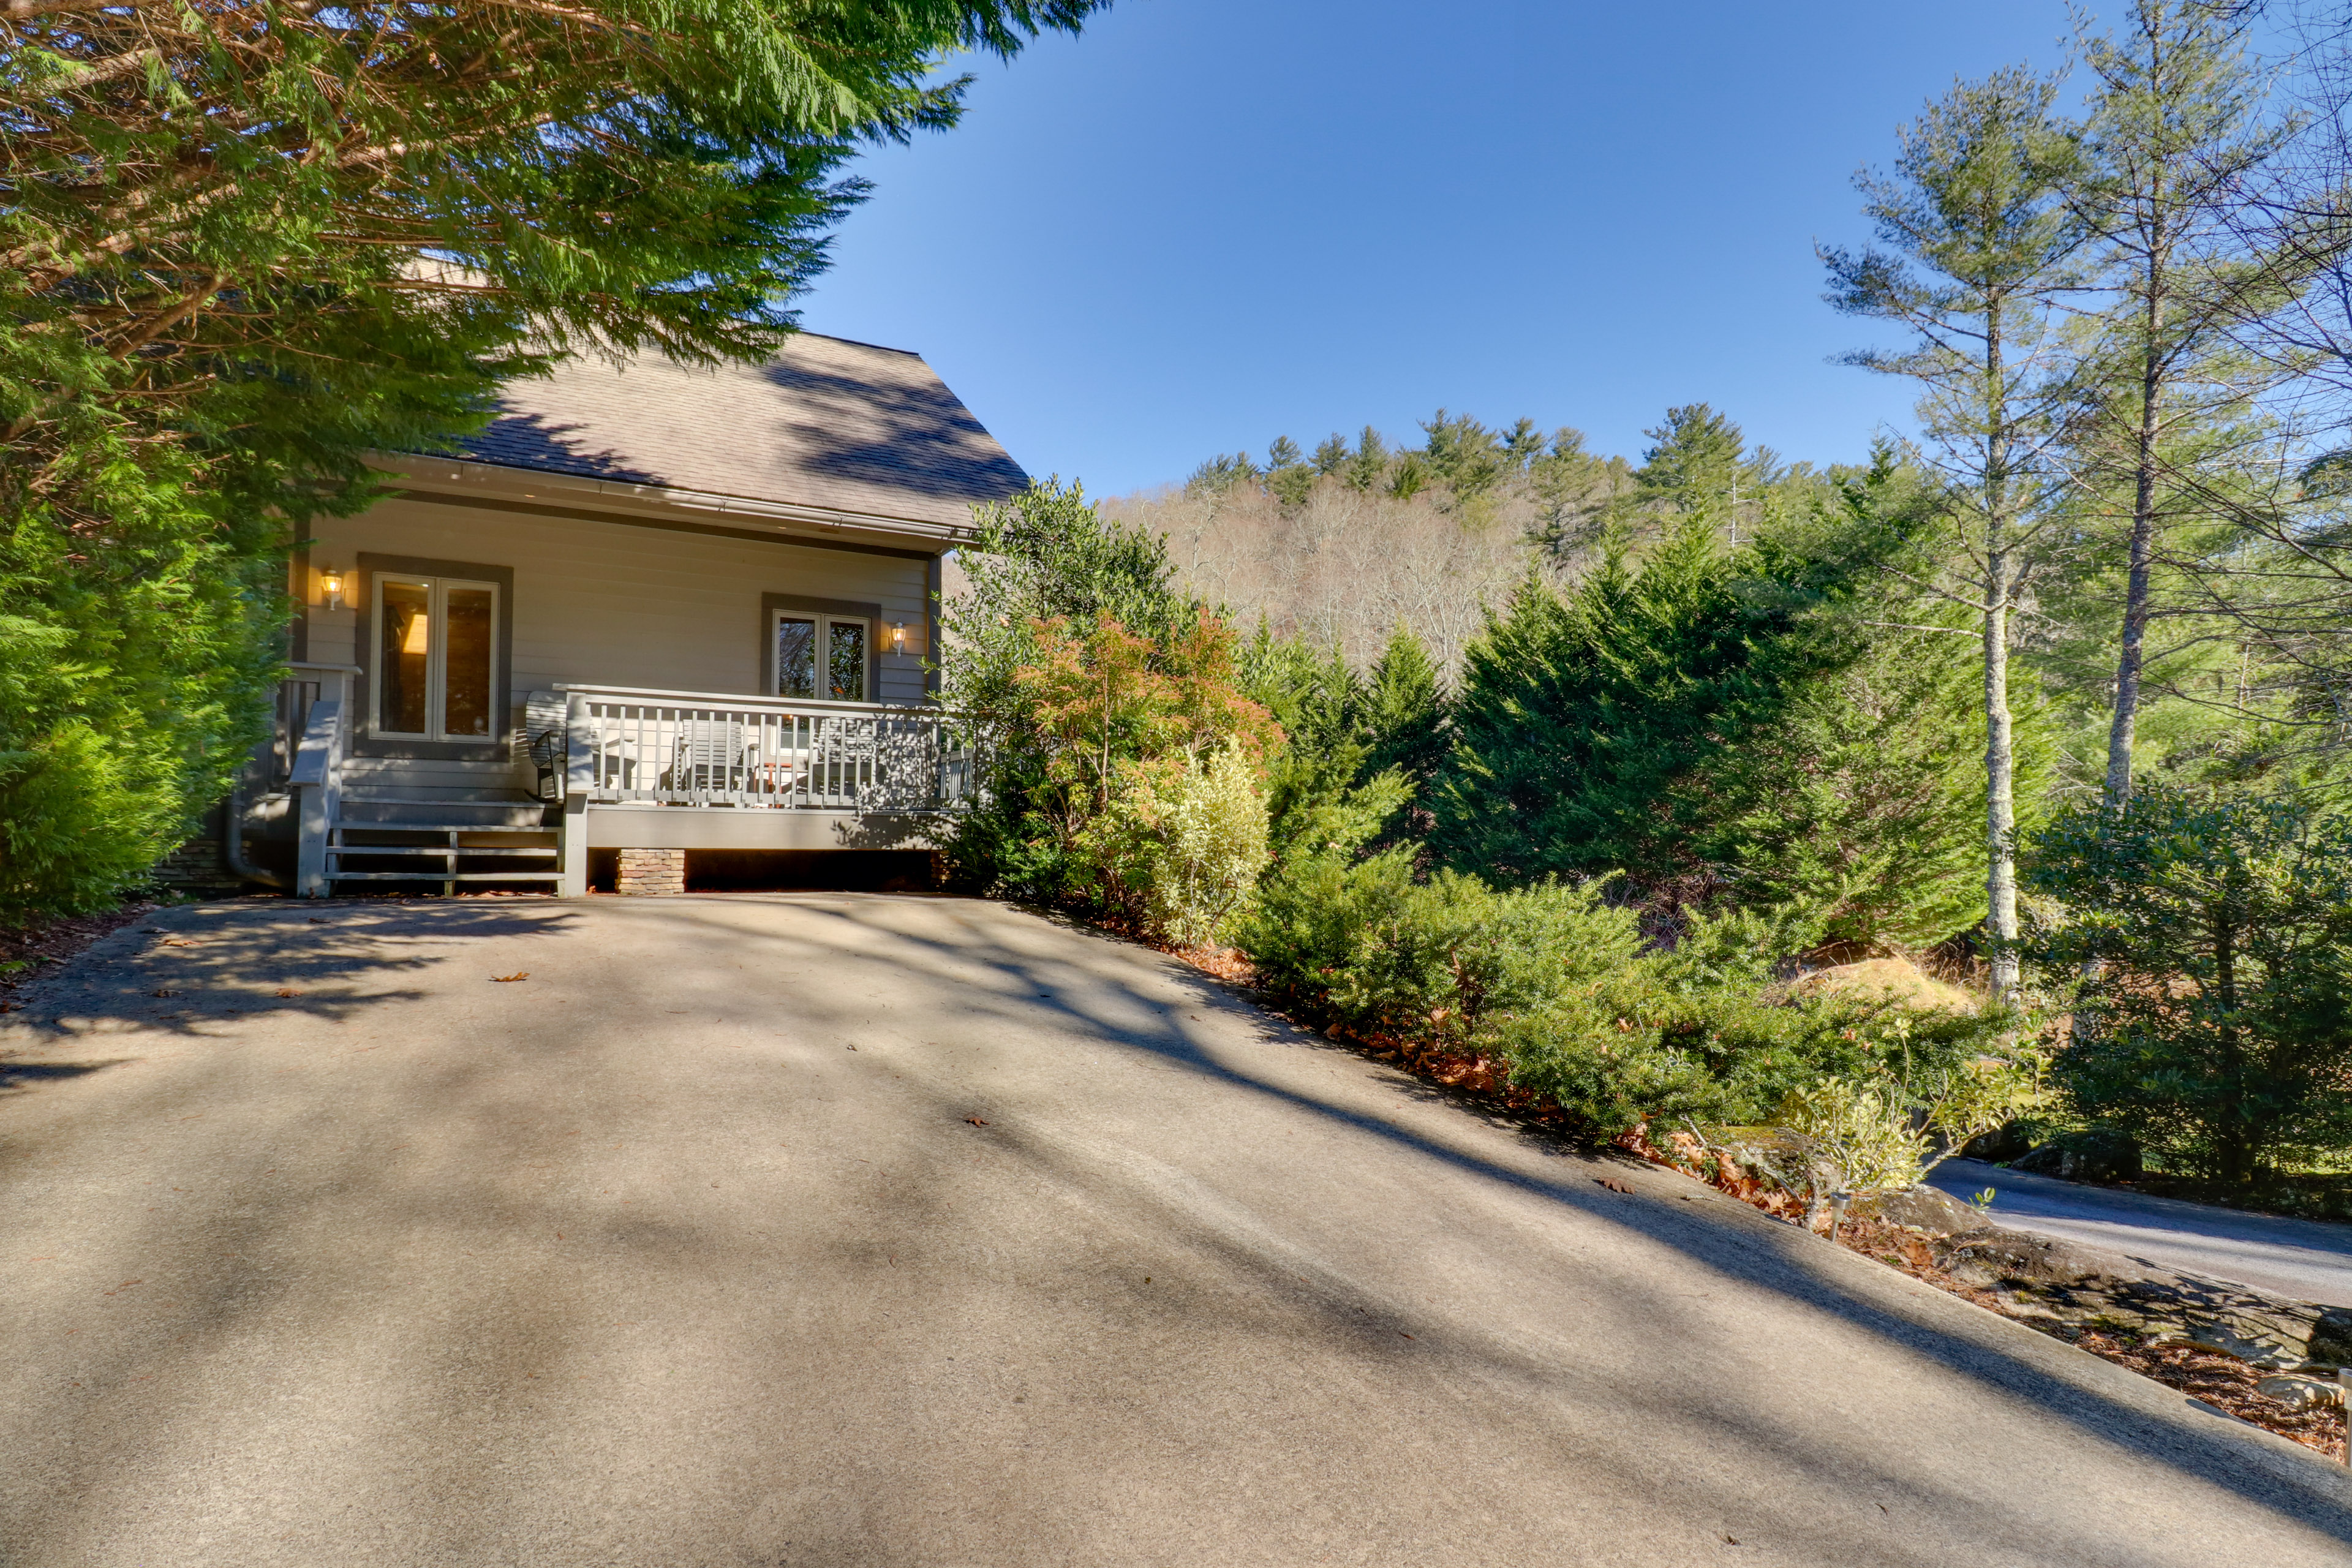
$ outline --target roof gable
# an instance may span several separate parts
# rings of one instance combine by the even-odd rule
[[[952,526],[966,525],[972,503],[1002,500],[1026,487],[1028,477],[918,354],[800,332],[767,364],[697,367],[646,354],[618,365],[591,357],[566,361],[549,376],[509,383],[493,423],[464,444],[467,457],[488,464]]]

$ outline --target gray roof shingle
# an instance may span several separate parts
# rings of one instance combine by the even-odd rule
[[[656,355],[639,356],[620,367],[591,357],[565,362],[549,378],[516,381],[504,388],[499,417],[465,445],[466,455],[484,463],[940,524],[967,525],[971,503],[1006,498],[1029,483],[1025,473],[918,354],[802,332],[764,365],[685,366]]]

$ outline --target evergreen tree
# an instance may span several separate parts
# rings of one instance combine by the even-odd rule
[[[1776,476],[1769,451],[1749,456],[1739,426],[1705,403],[1669,407],[1664,424],[1644,432],[1654,444],[1645,451],[1643,465],[1633,474],[1636,500],[1670,521],[1700,514],[1725,528],[1728,543],[1738,543],[1744,513],[1753,511]]]
[[[1528,464],[1528,485],[1537,504],[1537,518],[1530,531],[1531,541],[1554,561],[1566,563],[1626,515],[1636,493],[1633,469],[1622,457],[1602,458],[1589,451],[1582,432],[1564,426],[1552,434],[1547,450]]]
[[[1939,591],[1974,614],[1980,635],[1985,721],[1987,901],[1996,994],[2015,995],[2017,779],[2014,709],[2010,697],[2011,625],[2039,551],[2049,544],[2064,487],[2053,449],[2074,405],[2074,363],[2064,332],[2063,296],[2080,281],[2076,260],[2084,231],[2065,203],[2083,163],[2076,131],[2054,112],[2058,84],[2019,68],[1958,86],[1903,131],[1895,176],[1856,176],[1883,248],[1822,251],[1839,310],[1903,324],[1914,340],[1901,350],[1851,354],[1851,363],[1916,379],[1923,389],[1917,410],[1949,500],[1953,536]]]
[[[1377,430],[1368,425],[1360,431],[1355,453],[1348,459],[1343,471],[1344,481],[1352,489],[1369,492],[1377,486],[1388,468],[1390,457],[1385,442]]]
[[[1229,494],[1240,486],[1257,483],[1263,472],[1247,451],[1230,454],[1219,454],[1199,464],[1186,480],[1186,493],[1197,496],[1220,497]]]
[[[379,492],[365,451],[438,447],[478,425],[496,384],[572,350],[661,348],[690,360],[765,356],[792,325],[789,300],[823,265],[826,230],[865,191],[842,167],[859,142],[953,123],[966,84],[936,74],[946,56],[971,47],[1010,55],[1040,27],[1076,28],[1094,0],[931,0],[811,9],[756,0],[662,0],[616,6],[396,0],[351,5],[123,0],[120,5],[21,5],[0,11],[0,919],[104,901],[217,795],[263,718],[283,614],[282,553],[309,516],[362,508]]]
[[[1524,471],[1546,454],[1547,439],[1532,419],[1522,417],[1517,421],[1511,430],[1503,434],[1500,439],[1501,450],[1507,464],[1514,469]]]
[[[1323,478],[1340,473],[1348,464],[1350,454],[1345,437],[1334,433],[1318,445],[1310,459],[1317,477]]]
[[[1362,769],[1367,775],[1396,768],[1413,788],[1417,798],[1433,778],[1449,748],[1448,714],[1439,670],[1420,637],[1406,625],[1400,622],[1365,679],[1360,701],[1358,728],[1367,750]]]
[[[1389,473],[1386,492],[1399,500],[1410,500],[1428,487],[1433,477],[1421,451],[1409,449],[1399,454]]]
[[[1670,904],[1725,902],[1753,910],[1800,906],[1824,939],[1915,948],[1958,933],[1982,916],[1982,778],[1964,761],[1976,744],[1974,672],[1937,647],[1959,627],[1951,610],[1888,598],[1921,506],[1919,481],[1883,449],[1869,470],[1841,482],[1835,507],[1824,506],[1734,551],[1723,551],[1703,510],[1636,567],[1620,542],[1570,592],[1530,581],[1469,652],[1453,713],[1454,745],[1436,784],[1434,846],[1454,868],[1513,882],[1620,871],[1635,895]],[[2052,756],[2038,706],[2024,702],[2019,773],[2030,818]]]
[[[1678,789],[1708,804],[1690,840],[1694,858],[1717,870],[1734,902],[1759,910],[1789,903],[1813,912],[1825,940],[1915,952],[1975,928],[1986,913],[1982,866],[1983,774],[1975,763],[1982,742],[1977,672],[1947,654],[1941,630],[1966,631],[1949,611],[1926,605],[1917,612],[1944,621],[1936,631],[1895,631],[1874,637],[1853,662],[1801,685],[1779,719],[1705,758]],[[2022,820],[2036,824],[2055,756],[2043,706],[2022,685],[2017,695],[2017,789]]]
[[[1427,438],[1419,457],[1430,476],[1448,489],[1453,506],[1469,508],[1496,489],[1515,466],[1495,432],[1469,416],[1453,416],[1442,407],[1421,426]]]
[[[2038,933],[2037,949],[2063,976],[2086,975],[2058,1072],[2076,1109],[2087,1118],[2126,1130],[2181,1165],[2243,1183],[2285,1156],[2336,1155],[2352,1143],[2352,1104],[2343,1093],[2352,1050],[2352,837],[2297,803],[2280,800],[2221,802],[2145,783],[2122,805],[2091,804],[2063,813],[2031,847],[2029,883],[2065,904],[2066,922]]]
[[[1285,508],[1295,509],[1306,501],[1318,477],[1317,470],[1305,460],[1297,445],[1290,437],[1285,436],[1276,438],[1269,448],[1265,480],[1266,488]]]
[[[2085,37],[2084,58],[2097,82],[2086,121],[2087,174],[2075,198],[2115,297],[2088,372],[2099,389],[2078,440],[2088,473],[2118,491],[2126,517],[2122,612],[2104,783],[2111,801],[2128,795],[2160,536],[2209,510],[2201,495],[2231,456],[2246,458],[2242,441],[2212,442],[2215,425],[2242,422],[2248,401],[2284,368],[2236,352],[2233,330],[2301,289],[2342,247],[2295,244],[2273,256],[2253,218],[2251,188],[2297,134],[2294,122],[2264,114],[2265,84],[2243,53],[2248,13],[2199,0],[2132,0],[2121,35]]]
[[[1705,403],[1669,407],[1663,424],[1643,432],[1654,443],[1643,453],[1643,464],[1634,476],[1640,493],[1679,516],[1725,508],[1733,486],[1743,467],[1745,441],[1739,426]]]
[[[1711,754],[1782,721],[1806,682],[1853,662],[1853,637],[1801,612],[1841,582],[1819,563],[1765,545],[1725,558],[1704,518],[1692,518],[1639,569],[1616,547],[1567,595],[1530,578],[1469,649],[1454,710],[1454,747],[1435,793],[1435,847],[1455,868],[1511,882],[1622,869],[1647,889],[1712,872],[1695,847],[1708,803],[1681,787]]]
[[[1263,618],[1253,637],[1240,647],[1235,664],[1239,690],[1267,710],[1286,737],[1286,745],[1271,762],[1268,777],[1269,841],[1278,858],[1318,815],[1344,801],[1363,770],[1368,749],[1356,733],[1362,684],[1337,648],[1318,649],[1301,637],[1276,637]]]

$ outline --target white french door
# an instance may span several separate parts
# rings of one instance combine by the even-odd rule
[[[441,741],[488,740],[494,735],[498,623],[497,585],[457,579],[381,573],[374,579],[374,731],[379,734]]]

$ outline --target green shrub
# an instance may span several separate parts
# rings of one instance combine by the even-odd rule
[[[1267,986],[1349,1025],[1459,1044],[1472,1041],[1496,1019],[1546,1008],[1569,991],[1591,985],[1630,957],[1639,942],[1634,914],[1601,902],[1601,885],[1547,882],[1514,891],[1496,891],[1474,877],[1442,871],[1424,885],[1412,881],[1410,851],[1400,847],[1358,861],[1340,846],[1295,857],[1268,879],[1239,940]]]
[[[1206,945],[1218,941],[1231,917],[1246,903],[1267,860],[1268,809],[1253,766],[1239,744],[1228,743],[1196,764],[1185,756],[1124,767],[1108,805],[1076,838],[1074,861],[1106,900],[1151,934],[1189,945]]]
[[[2352,1105],[2343,1090],[2352,1073],[2352,831],[2293,801],[2223,801],[2144,784],[2120,810],[2093,805],[2063,813],[2034,842],[2021,864],[2027,887],[2063,902],[2066,914],[2033,933],[2039,957],[2063,980],[2091,965],[2056,1071],[2074,1110],[2086,1121],[2124,1131],[2163,1156],[2166,1166],[2241,1183],[2284,1162],[2352,1148]]]
[[[153,861],[188,837],[202,811],[221,795],[266,720],[282,602],[269,563],[238,557],[225,508],[194,494],[145,495],[128,481],[108,491],[107,526],[78,533],[51,508],[0,521],[0,924],[108,907],[138,883]],[[0,515],[10,505],[0,485]]]
[[[1406,850],[1354,860],[1342,847],[1290,859],[1268,878],[1239,938],[1266,985],[1318,1015],[1360,1029],[1501,1059],[1512,1084],[1555,1102],[1591,1133],[1609,1137],[1650,1122],[1753,1122],[1829,1080],[1893,1085],[1884,1092],[1905,1102],[1969,1090],[1965,1069],[2011,1022],[2000,1017],[1918,1014],[1885,1000],[1833,995],[1787,996],[1774,983],[1774,958],[1806,946],[1811,927],[1780,913],[1694,919],[1675,946],[1643,951],[1634,911],[1605,902],[1606,884],[1545,882],[1501,892],[1473,878],[1446,872],[1416,885]]]
[[[1236,941],[1255,967],[1261,985],[1276,994],[1313,1009],[1328,1011],[1330,992],[1358,967],[1360,952],[1374,931],[1384,929],[1413,889],[1411,852],[1400,848],[1358,861],[1343,849],[1322,849],[1288,857],[1261,880],[1256,901],[1240,927]]]
[[[176,767],[139,773],[121,748],[110,746],[88,724],[66,720],[24,749],[0,752],[0,916],[21,917],[38,910],[75,911],[103,906],[184,837],[186,808]]]

